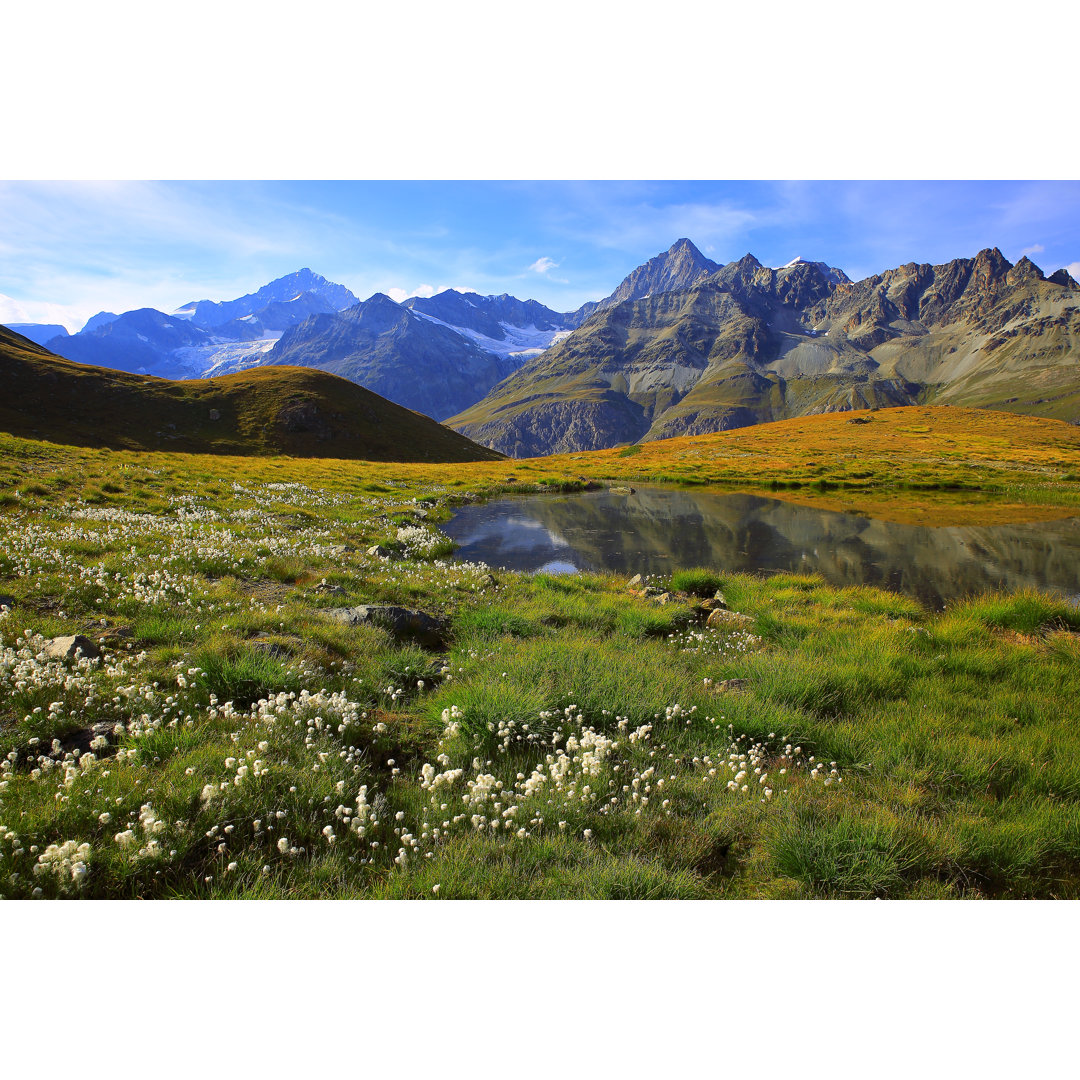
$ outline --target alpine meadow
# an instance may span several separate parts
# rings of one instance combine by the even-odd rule
[[[130,311],[0,326],[0,523],[0,896],[21,899],[1080,899],[1080,290],[1068,262],[1043,269],[1005,244],[930,262],[918,250],[857,280],[827,260],[762,258],[676,241],[568,311],[501,292],[380,288],[365,299],[305,267],[236,298]],[[681,517],[661,518],[652,492],[744,497],[725,520],[672,501]],[[484,560],[469,555],[465,512],[502,506]],[[889,528],[920,539],[894,574],[873,544]],[[533,275],[574,272],[537,249]],[[918,584],[933,568],[937,602]]]

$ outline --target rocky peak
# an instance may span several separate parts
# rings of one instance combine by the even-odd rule
[[[972,277],[977,280],[994,280],[1006,276],[1013,267],[997,247],[982,250],[976,255],[972,269]]]
[[[1060,268],[1047,278],[1047,280],[1054,283],[1070,289],[1078,289],[1080,286],[1066,268]]]
[[[652,258],[629,274],[614,292],[602,302],[599,307],[609,307],[627,300],[638,299],[658,293],[688,289],[700,280],[721,269],[718,265],[705,257],[688,238],[680,238],[666,251]]]
[[[1008,271],[1006,279],[1010,285],[1018,285],[1033,280],[1046,280],[1042,270],[1025,255]]]

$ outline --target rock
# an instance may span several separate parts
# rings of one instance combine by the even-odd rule
[[[56,637],[47,642],[45,648],[45,655],[52,659],[67,659],[74,658],[79,654],[86,658],[96,658],[100,656],[100,650],[94,642],[83,635],[74,635]]]
[[[713,688],[716,693],[733,693],[742,694],[748,691],[750,684],[750,680],[743,678],[735,678],[724,680],[715,684]]]
[[[670,592],[664,592],[653,596],[652,598],[654,602],[662,605],[669,603],[672,598]]]
[[[16,606],[16,601],[14,597],[6,594],[0,594],[0,607],[6,607],[10,610]]]
[[[274,659],[287,660],[291,658],[292,654],[290,650],[280,643],[264,639],[256,639],[249,642],[251,648],[267,655]]]
[[[610,493],[622,495],[632,495],[636,493],[635,489],[631,486],[621,485],[613,486],[608,489]]]
[[[710,628],[729,627],[748,627],[753,625],[754,621],[751,617],[725,609],[719,608],[711,611],[705,625]]]
[[[211,409],[209,412],[209,419],[212,421],[217,421],[221,419],[221,414],[219,410],[215,409]]]
[[[646,586],[643,593],[648,597],[657,597],[664,593],[665,591],[655,586]]]
[[[722,596],[718,596],[703,600],[700,605],[703,609],[710,612],[716,610],[726,609],[727,605]]]
[[[367,555],[382,558],[386,558],[392,556],[393,552],[388,548],[382,545],[375,545],[365,551]]]
[[[418,610],[389,605],[360,605],[351,607],[328,609],[325,614],[336,621],[349,626],[374,625],[382,627],[398,638],[410,638],[425,646],[442,650],[445,646],[445,623],[440,619]]]
[[[496,587],[498,584],[497,580],[491,573],[487,573],[478,578],[478,583],[481,588],[489,588]]]
[[[328,583],[325,580],[314,586],[313,591],[317,593],[332,595],[346,595],[347,590],[339,585]]]
[[[634,589],[637,588],[642,588],[644,585],[644,580],[641,574],[639,573],[632,578],[628,583],[628,588]]]

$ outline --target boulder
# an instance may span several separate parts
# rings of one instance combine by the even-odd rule
[[[382,545],[375,545],[365,551],[367,555],[382,558],[387,558],[393,555],[392,550]]]
[[[336,621],[349,626],[374,625],[387,630],[397,638],[413,639],[426,647],[440,650],[445,648],[445,622],[422,611],[390,605],[359,605],[350,607],[328,609],[325,614]]]
[[[634,576],[628,583],[628,588],[633,589],[644,588],[644,579],[640,573]]]
[[[749,690],[750,680],[743,678],[734,678],[720,681],[713,686],[714,692],[721,693],[733,693],[740,694],[745,693]]]
[[[265,639],[255,639],[249,642],[251,648],[274,659],[281,660],[287,660],[291,659],[292,655],[291,651],[281,643]]]
[[[716,596],[702,601],[700,605],[703,609],[710,612],[715,610],[727,608],[726,602],[720,594]]]
[[[80,654],[86,658],[96,658],[100,656],[100,649],[92,640],[82,635],[72,635],[53,638],[47,642],[44,651],[46,656],[51,659],[71,659]]]
[[[711,611],[705,625],[711,628],[746,628],[753,625],[754,621],[751,617],[725,609],[719,608]]]

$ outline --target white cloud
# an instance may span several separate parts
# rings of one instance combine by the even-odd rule
[[[1066,266],[1065,268],[1074,279],[1080,281],[1080,261],[1076,261]]]
[[[1021,250],[1021,256],[1031,256],[1045,251],[1045,247],[1040,244],[1034,244]]]
[[[538,259],[528,267],[528,270],[533,271],[539,274],[546,274],[552,269],[557,268],[559,264],[547,256]]]
[[[0,324],[7,325],[14,323],[39,323],[64,325],[71,333],[77,332],[94,312],[80,307],[35,301],[20,301],[0,293]]]

